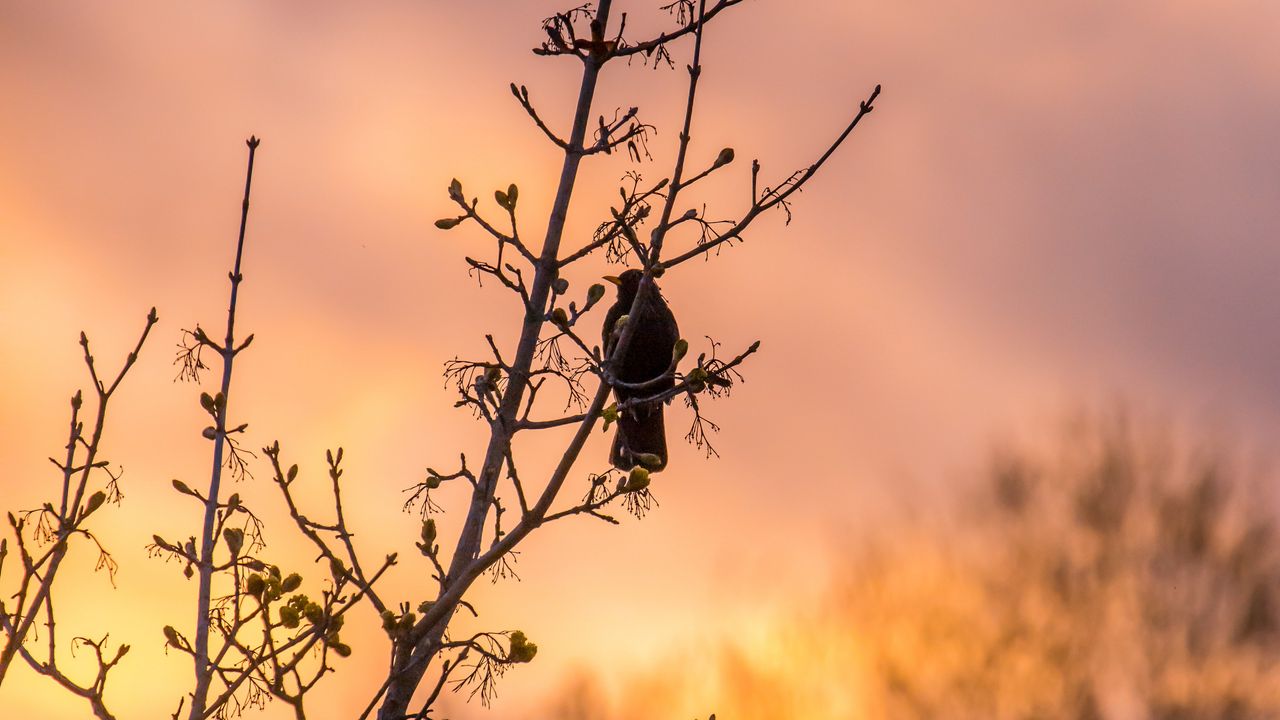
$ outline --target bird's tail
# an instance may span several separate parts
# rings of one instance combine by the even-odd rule
[[[655,403],[650,407],[638,407],[620,413],[617,422],[617,430],[610,455],[610,460],[615,467],[626,470],[641,464],[639,457],[645,454],[656,456],[660,463],[644,465],[652,472],[660,471],[666,467],[668,457],[665,436],[663,405]]]

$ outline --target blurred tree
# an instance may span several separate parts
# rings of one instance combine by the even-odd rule
[[[1280,571],[1268,493],[1220,453],[1188,451],[1168,436],[1143,434],[1121,417],[1106,421],[1077,423],[1064,442],[1049,452],[1017,451],[1003,454],[992,464],[987,482],[955,534],[935,532],[929,542],[886,552],[851,574],[840,603],[870,655],[885,718],[1272,718],[1280,716],[1280,636],[1277,613]]]

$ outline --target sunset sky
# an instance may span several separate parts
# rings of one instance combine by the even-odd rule
[[[710,404],[718,459],[679,441],[691,418],[678,402],[667,411],[672,463],[653,483],[661,507],[618,528],[585,519],[539,530],[521,550],[520,581],[478,585],[473,595],[487,628],[522,629],[541,647],[537,659],[504,677],[493,711],[451,705],[455,718],[528,717],[588,668],[607,693],[658,663],[734,636],[764,657],[789,657],[766,638],[770,619],[817,613],[833,557],[860,538],[915,513],[945,510],[993,444],[1034,432],[1072,408],[1122,400],[1162,416],[1201,423],[1258,451],[1280,440],[1280,56],[1275,51],[1280,5],[1268,1],[954,2],[754,1],[733,9],[709,27],[691,152],[705,164],[730,145],[739,159],[694,196],[724,217],[744,209],[751,158],[760,158],[762,184],[776,182],[819,155],[878,82],[884,89],[875,111],[795,201],[793,222],[773,214],[719,257],[674,268],[661,283],[696,356],[713,336],[728,354],[761,340],[733,397]],[[209,454],[196,386],[173,382],[180,329],[223,324],[249,134],[260,136],[238,326],[257,338],[237,366],[230,407],[253,449],[276,441],[321,489],[324,448],[345,446],[350,517],[370,558],[401,550],[390,597],[424,600],[430,566],[412,551],[418,518],[400,511],[403,489],[464,451],[478,463],[487,437],[440,378],[445,360],[485,355],[485,332],[512,348],[521,317],[506,292],[468,277],[463,256],[489,257],[491,244],[473,224],[443,233],[432,222],[455,213],[445,191],[454,176],[492,212],[492,190],[518,183],[523,236],[541,238],[561,159],[510,96],[508,83],[525,84],[548,124],[566,130],[581,71],[576,60],[535,58],[540,19],[565,6],[554,1],[215,2],[10,2],[0,5],[0,495],[5,510],[36,507],[58,489],[48,458],[65,442],[68,397],[87,383],[76,338],[86,330],[101,366],[117,368],[154,305],[162,319],[113,405],[105,456],[124,468],[125,501],[94,519],[122,566],[115,591],[83,551],[59,592],[66,628],[134,646],[107,695],[121,718],[168,716],[190,677],[186,659],[163,651],[162,625],[189,625],[195,584],[143,548],[154,532],[181,539],[197,531],[198,507],[172,491],[169,480],[207,481]],[[687,73],[614,63],[604,73],[596,113],[634,106],[657,128],[650,161],[592,160],[581,175],[565,243],[576,247],[604,217],[626,169],[656,179],[670,172]],[[387,640],[364,609],[354,653],[318,691],[330,707],[361,710],[380,681]],[[0,717],[86,718],[85,705],[25,671],[0,688]],[[262,458],[238,491],[270,521],[268,552],[307,575],[312,555],[285,523]],[[653,2],[621,1],[632,40],[674,23]],[[607,461],[608,436],[596,432],[565,495],[576,499]],[[728,690],[710,683],[700,697],[671,699],[671,717],[706,716]],[[568,274],[576,294],[615,269],[596,256]],[[531,468],[550,465],[567,433],[525,447]],[[452,538],[464,496],[444,493],[443,533]],[[690,45],[672,48],[681,69]],[[825,704],[833,719],[854,711]]]

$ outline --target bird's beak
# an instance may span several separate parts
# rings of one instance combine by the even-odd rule
[[[615,276],[603,276],[602,280],[603,279],[617,286],[621,287],[622,283],[619,277]]]

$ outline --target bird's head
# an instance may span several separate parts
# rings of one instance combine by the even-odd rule
[[[604,276],[604,279],[616,285],[618,289],[618,296],[621,301],[628,302],[634,299],[638,292],[641,281],[643,277],[643,272],[638,269],[629,269],[617,276]]]

